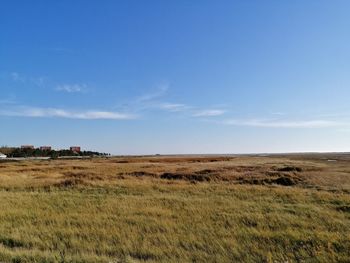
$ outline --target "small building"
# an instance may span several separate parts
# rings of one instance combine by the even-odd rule
[[[43,151],[51,151],[52,147],[50,146],[40,146],[40,150]]]
[[[0,153],[0,159],[4,159],[8,157],[4,154]]]
[[[81,147],[79,146],[71,146],[70,149],[71,151],[76,152],[80,152],[81,151]]]
[[[22,144],[21,149],[34,149],[34,146],[32,145],[23,145]]]

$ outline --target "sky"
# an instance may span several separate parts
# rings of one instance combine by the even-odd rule
[[[2,0],[0,7],[0,145],[19,146],[23,144],[50,145],[58,149],[78,145],[87,150],[94,150],[116,154],[175,154],[296,152],[313,151],[350,151],[350,1],[299,0],[295,1],[213,0],[146,1],[38,0],[33,1]]]

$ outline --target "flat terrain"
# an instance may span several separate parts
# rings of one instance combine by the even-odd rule
[[[0,262],[350,262],[350,154],[306,154],[299,155],[243,156],[171,156],[98,158],[79,160],[0,161]]]

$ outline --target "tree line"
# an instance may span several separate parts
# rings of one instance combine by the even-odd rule
[[[33,148],[35,149],[28,148],[6,147],[0,147],[0,152],[7,155],[7,157],[13,158],[22,157],[44,157],[57,158],[63,156],[96,156],[107,156],[111,155],[107,153],[102,153],[94,151],[82,151],[78,152],[72,151],[68,149],[60,150],[42,150],[39,148]]]

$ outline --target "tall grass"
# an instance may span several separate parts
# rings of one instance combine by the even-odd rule
[[[187,181],[171,181],[152,178],[118,177],[119,171],[114,175],[118,179],[108,181],[98,180],[96,184],[57,185],[55,180],[50,184],[50,172],[44,183],[36,183],[43,180],[25,172],[24,167],[28,170],[33,168],[33,163],[19,163],[0,168],[0,177],[4,177],[3,183],[11,181],[13,186],[0,186],[0,261],[7,262],[350,262],[350,197],[348,193],[272,185],[239,185],[226,182],[206,182],[193,184]],[[65,162],[64,172],[75,170],[76,161]],[[20,179],[19,166],[26,164],[22,167],[25,185],[21,186],[18,177]],[[16,171],[16,184],[8,178],[12,171]],[[52,164],[59,172],[60,161]],[[91,167],[85,163],[79,163],[79,167]],[[90,168],[90,173],[94,173],[94,169]]]

